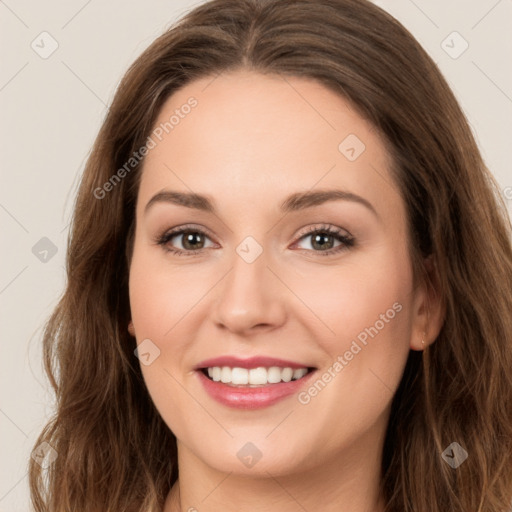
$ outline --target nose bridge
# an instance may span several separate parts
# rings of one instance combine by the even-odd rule
[[[280,300],[282,296],[278,289],[280,284],[268,267],[269,263],[269,252],[257,241],[252,237],[248,236],[236,247],[231,262],[230,270],[223,280],[219,291],[216,312],[216,321],[229,329],[241,331],[259,325],[273,325],[283,320],[284,306]]]

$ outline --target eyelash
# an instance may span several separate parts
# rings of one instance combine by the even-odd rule
[[[305,237],[320,233],[334,236],[342,243],[339,246],[325,251],[318,251],[303,249],[301,250],[311,251],[324,256],[332,255],[351,248],[355,245],[355,239],[350,236],[344,235],[342,229],[327,225],[323,225],[320,227],[307,231],[299,236],[298,241]],[[191,226],[183,226],[156,236],[155,243],[161,246],[167,252],[172,253],[178,256],[192,256],[200,252],[205,249],[188,250],[184,250],[173,248],[168,248],[167,243],[175,236],[187,233],[198,233],[210,237],[208,233],[202,229]]]

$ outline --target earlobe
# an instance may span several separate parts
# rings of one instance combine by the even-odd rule
[[[128,324],[128,332],[129,332],[131,336],[135,337],[135,333],[134,326],[132,321],[131,320]]]

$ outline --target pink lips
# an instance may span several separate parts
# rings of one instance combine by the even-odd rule
[[[289,367],[293,369],[305,368],[309,368],[309,365],[290,361],[263,356],[258,356],[245,359],[241,359],[231,356],[223,356],[214,358],[203,361],[194,368],[197,369],[212,367],[221,367],[225,366],[232,367],[237,367],[249,369],[260,367],[264,367],[268,368],[273,366],[282,367]]]
[[[261,356],[243,360],[230,356],[226,356],[202,361],[196,368],[196,373],[206,392],[219,403],[230,407],[249,410],[258,409],[269,406],[297,392],[310,382],[316,371],[308,365],[289,361]],[[263,385],[258,387],[236,386],[214,381],[208,378],[203,371],[205,367],[220,367],[224,366],[246,368],[269,367],[274,366],[283,367],[289,367],[293,369],[302,368],[309,368],[313,370],[300,379],[294,381]]]

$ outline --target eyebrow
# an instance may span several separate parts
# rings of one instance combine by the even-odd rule
[[[303,210],[312,207],[320,205],[330,201],[341,200],[355,202],[364,206],[368,209],[379,219],[379,216],[372,204],[364,198],[351,192],[338,189],[326,189],[322,190],[299,192],[294,193],[287,197],[280,205],[280,211],[284,213],[289,213]],[[176,205],[211,213],[215,213],[216,209],[213,201],[211,197],[195,193],[181,192],[169,190],[162,190],[153,196],[148,202],[145,207],[144,213],[147,213],[152,206],[158,203],[170,203]]]

